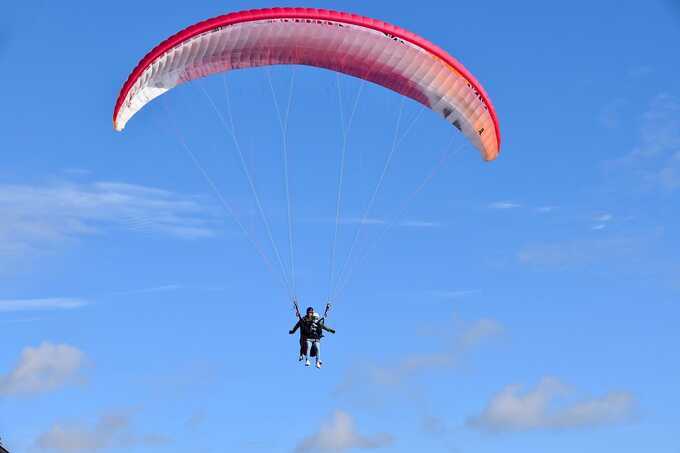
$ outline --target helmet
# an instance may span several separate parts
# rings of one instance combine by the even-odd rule
[[[306,312],[306,313],[313,312],[315,311],[313,307],[309,306],[311,307],[307,307]]]

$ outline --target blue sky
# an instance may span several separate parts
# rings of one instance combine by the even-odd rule
[[[309,68],[275,68],[269,73],[279,102],[284,103],[294,74],[289,137],[296,287],[302,306],[323,307],[328,290],[341,138],[340,111],[347,118],[355,95],[362,90],[350,135],[335,267],[341,269],[359,225],[358,260],[328,322],[339,332],[324,340],[325,369],[307,370],[296,362],[296,339],[286,333],[295,321],[286,293],[275,278],[278,266],[233,146],[204,94],[224,108],[223,78],[215,77],[176,89],[140,113],[122,135],[111,130],[111,113],[118,90],[137,61],[160,40],[199,20],[232,11],[273,5],[260,2],[124,2],[27,3],[4,5],[0,20],[2,164],[0,168],[0,434],[12,452],[215,452],[219,451],[330,452],[374,450],[389,452],[680,452],[678,440],[680,276],[680,78],[680,6],[675,2],[445,2],[317,1],[313,6],[349,11],[385,20],[421,34],[458,58],[483,83],[498,111],[503,139],[501,158],[488,164],[436,115],[381,88],[341,77],[339,98],[334,74]],[[266,70],[248,70],[227,75],[235,124],[284,266],[290,267],[281,137]],[[179,143],[182,134],[220,193],[235,207],[251,236],[264,244],[275,271],[270,273]],[[397,123],[403,139],[365,224],[359,224],[388,155]],[[436,175],[403,211],[401,205],[434,168]],[[436,164],[446,149],[454,150],[443,166]]]

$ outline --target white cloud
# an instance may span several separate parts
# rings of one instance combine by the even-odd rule
[[[579,265],[584,265],[611,259],[618,259],[636,254],[645,249],[647,245],[656,236],[652,235],[645,236],[621,235],[609,237],[567,240],[558,242],[531,244],[523,247],[518,254],[518,259],[521,264],[543,267],[561,267]]]
[[[21,319],[0,320],[0,324],[9,324],[28,323],[33,322],[40,321],[40,318],[25,318]]]
[[[126,295],[147,294],[163,292],[170,292],[180,290],[184,288],[182,285],[174,284],[169,284],[167,285],[163,285],[152,287],[137,289],[130,290],[126,291],[121,291],[110,293],[107,295],[117,296]]]
[[[392,226],[410,228],[436,228],[444,226],[444,224],[440,222],[435,221],[412,219],[413,220],[390,221],[381,218],[373,217],[362,218],[360,217],[342,217],[338,219],[338,223],[342,225],[357,225],[378,226],[382,225],[392,227]],[[307,218],[302,220],[303,222],[314,223],[330,223],[335,224],[336,220],[335,218]]]
[[[627,102],[623,99],[616,99],[606,104],[602,109],[600,113],[600,121],[606,128],[613,129],[621,125],[622,118],[623,114],[622,109],[626,106]]]
[[[522,394],[520,385],[509,385],[492,398],[480,415],[468,419],[468,425],[478,429],[492,432],[513,431],[521,431],[537,429],[559,429],[589,427],[617,423],[628,420],[633,414],[635,403],[633,396],[626,392],[611,392],[599,397],[559,405],[559,401],[571,393],[570,389],[556,378],[545,377],[535,388]]]
[[[445,421],[442,418],[430,415],[425,415],[422,421],[422,427],[424,431],[430,434],[437,435],[443,434],[447,429]]]
[[[63,170],[63,173],[76,176],[87,176],[91,175],[92,172],[90,170],[81,168],[68,168]]]
[[[40,435],[35,443],[38,448],[63,453],[90,453],[113,448],[132,448],[140,446],[155,447],[168,444],[170,440],[164,436],[152,435],[137,435],[132,431],[130,416],[125,414],[111,414],[100,417],[93,427],[80,424],[68,424],[58,423],[54,425],[46,432]]]
[[[660,94],[653,99],[649,108],[643,116],[640,148],[637,149],[637,155],[650,155],[665,154],[669,151],[673,151],[671,155],[680,150],[680,103],[674,98],[667,94]]]
[[[613,220],[614,216],[609,213],[601,213],[593,216],[593,221],[598,222],[591,227],[592,230],[598,231],[606,229],[610,222]]]
[[[641,78],[651,74],[654,72],[654,67],[647,65],[641,65],[631,68],[628,72],[628,76],[632,78]]]
[[[548,213],[552,212],[557,209],[559,209],[555,206],[542,206],[535,209],[540,213]]]
[[[392,435],[384,434],[379,434],[372,436],[368,436],[358,433],[354,419],[347,413],[340,411],[336,411],[331,420],[323,423],[318,432],[302,440],[296,447],[294,451],[297,453],[339,453],[354,449],[376,449],[386,447],[392,445],[393,441]]]
[[[500,336],[504,331],[503,326],[491,319],[483,319],[467,324],[459,323],[453,328],[435,328],[436,336],[441,332],[445,332],[446,336],[435,343],[444,345],[440,350],[428,350],[424,352],[411,353],[392,363],[383,365],[370,364],[352,368],[334,392],[339,395],[353,393],[364,395],[369,393],[368,398],[375,398],[380,391],[392,388],[398,388],[413,376],[443,369],[449,369],[457,366],[465,354],[485,341]],[[453,331],[459,332],[452,337],[448,332]]]
[[[439,222],[428,221],[416,220],[406,220],[408,221],[403,221],[398,224],[403,227],[420,228],[438,228],[443,226],[443,224]]]
[[[202,409],[193,411],[185,422],[185,426],[189,429],[193,430],[199,427],[204,424],[208,417],[206,411]]]
[[[639,142],[634,149],[622,157],[608,163],[608,168],[612,177],[620,177],[629,178],[624,182],[629,185],[632,178],[643,188],[660,188],[671,191],[680,188],[680,101],[667,94],[660,94],[653,99],[648,109],[642,116]]]
[[[680,188],[680,150],[673,155],[673,156],[658,173],[659,180],[662,186],[669,190],[674,190]]]
[[[471,324],[463,331],[458,339],[458,341],[462,350],[468,350],[473,347],[488,339],[498,337],[504,333],[504,329],[502,325],[496,321],[491,319],[481,319]]]
[[[79,308],[86,306],[88,302],[82,299],[70,298],[46,298],[42,299],[20,299],[0,300],[0,312],[38,311],[39,310],[65,310]]]
[[[496,202],[490,203],[488,207],[492,209],[512,209],[519,208],[522,206],[521,205],[513,202],[507,201],[500,201]]]
[[[65,344],[53,344],[45,342],[37,347],[27,347],[23,350],[19,361],[12,371],[4,375],[0,375],[0,395],[29,395],[56,390],[77,380],[79,372],[84,362],[84,354],[76,348]]]
[[[455,366],[463,354],[475,347],[484,341],[501,335],[505,329],[497,322],[490,319],[481,319],[467,325],[459,326],[459,333],[452,339],[445,339],[444,344],[448,343],[449,347],[437,352],[420,353],[407,356],[391,366],[375,368],[374,377],[380,384],[394,384],[415,373],[421,373],[440,368],[447,368]]]
[[[214,212],[193,198],[182,196],[168,191],[136,185],[112,182],[96,182],[92,183],[63,183],[48,185],[0,185],[0,210],[2,217],[0,224],[0,256],[20,256],[52,248],[67,240],[89,235],[100,234],[108,229],[115,228],[161,234],[187,239],[207,237],[214,234]]]
[[[602,213],[604,214],[599,214],[594,217],[594,220],[598,222],[607,222],[612,220],[613,219],[613,215],[608,213]]]

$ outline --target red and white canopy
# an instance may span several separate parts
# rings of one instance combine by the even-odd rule
[[[486,93],[477,80],[456,60],[443,50],[421,37],[398,27],[363,16],[327,10],[304,8],[274,8],[245,11],[224,15],[195,24],[164,41],[145,56],[130,75],[120,92],[113,115],[114,128],[120,132],[132,116],[153,99],[182,83],[228,70],[280,64],[298,64],[324,68],[368,80],[416,100],[441,115],[460,130],[488,161],[495,159],[499,153],[500,135],[495,111]]]

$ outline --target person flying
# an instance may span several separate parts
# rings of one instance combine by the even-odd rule
[[[313,356],[316,351],[316,367],[320,369],[323,363],[320,357],[320,343],[324,330],[335,334],[335,330],[325,325],[324,320],[314,311],[313,307],[308,307],[304,317],[300,317],[293,329],[288,332],[293,335],[299,327],[300,331],[300,356],[299,360],[305,359],[305,365],[310,366],[309,356]]]

